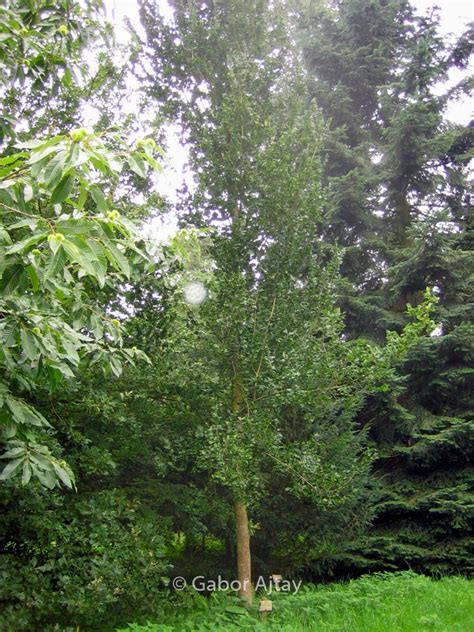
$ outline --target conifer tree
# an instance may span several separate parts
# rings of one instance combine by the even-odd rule
[[[382,338],[386,329],[402,327],[406,303],[417,304],[427,286],[434,287],[439,299],[438,309],[439,335],[423,342],[402,369],[404,383],[393,384],[389,393],[375,397],[360,416],[361,423],[368,424],[381,453],[377,468],[383,484],[375,526],[365,547],[355,543],[356,557],[364,547],[365,556],[353,565],[396,568],[409,564],[424,568],[469,568],[467,545],[469,534],[466,518],[472,506],[467,492],[472,460],[472,384],[472,327],[473,305],[472,209],[468,193],[467,168],[473,145],[472,127],[448,123],[445,117],[446,105],[469,89],[469,79],[438,93],[451,68],[465,68],[472,48],[472,29],[451,45],[440,36],[436,11],[420,18],[406,1],[343,0],[308,10],[307,5],[300,15],[306,61],[314,80],[312,94],[330,121],[326,166],[327,208],[327,236],[346,247],[344,271],[346,282],[341,298],[347,314],[347,335]]]

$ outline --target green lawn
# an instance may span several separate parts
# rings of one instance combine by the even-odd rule
[[[342,584],[338,583],[328,585],[302,587],[297,595],[272,594],[273,611],[267,624],[259,623],[256,610],[249,613],[240,607],[235,597],[221,594],[206,599],[189,595],[184,600],[182,607],[186,613],[180,616],[164,615],[162,621],[141,626],[132,624],[127,627],[121,628],[121,632],[162,632],[260,630],[288,632],[308,631],[369,632],[421,632],[425,631],[470,632],[474,631],[474,582],[462,577],[447,577],[436,580],[409,572],[399,573],[387,573],[368,576]]]

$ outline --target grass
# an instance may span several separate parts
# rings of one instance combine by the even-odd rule
[[[474,628],[474,582],[462,577],[446,577],[437,580],[410,572],[396,573],[382,573],[364,577],[345,583],[302,587],[297,595],[272,593],[273,609],[267,624],[261,623],[258,619],[257,607],[249,613],[239,605],[235,597],[228,594],[213,594],[210,599],[189,594],[181,605],[182,614],[164,616],[162,622],[143,625],[132,624],[116,632],[230,632],[237,630],[292,632],[423,632],[427,631],[446,632],[471,632]]]

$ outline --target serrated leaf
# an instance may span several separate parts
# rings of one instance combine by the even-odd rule
[[[29,330],[21,329],[20,335],[22,347],[28,359],[33,360],[37,360],[38,351],[33,334]]]
[[[71,262],[76,263],[88,274],[96,278],[96,270],[91,259],[91,255],[92,251],[88,247],[85,241],[79,237],[65,239],[61,244],[68,255]]]
[[[133,171],[142,178],[146,178],[146,171],[145,164],[143,160],[138,154],[128,156],[128,162],[131,169]]]
[[[28,156],[29,155],[25,152],[20,152],[1,158],[0,159],[0,164],[1,166],[12,165],[17,162]]]
[[[61,180],[54,190],[51,196],[51,204],[59,204],[69,196],[72,190],[73,185],[74,181],[74,177],[71,173]]]
[[[107,209],[106,201],[102,192],[97,186],[90,187],[90,194],[97,206],[97,208],[100,212],[105,214]]]
[[[15,457],[19,458],[20,456],[26,454],[26,450],[24,446],[20,446],[18,447],[12,448],[8,450],[3,454],[0,457],[0,459],[11,459]]]
[[[106,248],[105,252],[110,262],[116,269],[120,271],[129,279],[131,274],[130,264],[125,255],[120,251],[112,241],[108,240],[105,243]]]
[[[51,470],[43,470],[39,468],[35,468],[35,475],[43,486],[49,489],[53,489],[56,484],[56,478]]]
[[[47,164],[44,170],[44,180],[48,187],[56,187],[57,184],[62,178],[65,165],[66,153],[65,151],[61,151]]]
[[[64,363],[58,366],[59,371],[66,377],[71,379],[75,378],[75,376],[68,364]]]
[[[3,272],[0,284],[0,288],[5,296],[12,294],[15,290],[20,291],[25,288],[26,275],[23,266],[17,264],[8,268]]]
[[[12,242],[12,240],[7,230],[2,227],[0,227],[0,241],[6,244],[11,244]]]
[[[153,157],[147,154],[144,154],[143,158],[152,168],[156,173],[160,173],[164,170],[163,169],[162,165],[156,161]]]
[[[38,151],[32,152],[32,153],[28,162],[31,166],[32,165],[39,162],[48,156],[57,151],[57,148],[54,146],[50,146]]]
[[[31,478],[32,470],[31,466],[29,462],[25,462],[23,465],[22,478],[21,482],[22,486],[26,486],[29,482]]]
[[[91,163],[103,174],[107,176],[109,173],[110,169],[107,161],[102,156],[92,155],[90,159]]]
[[[0,475],[0,480],[6,480],[14,476],[14,475],[23,462],[24,458],[14,460],[7,464],[3,470]]]
[[[2,323],[1,331],[2,345],[5,348],[12,346],[16,343],[16,334],[18,330],[18,326],[16,320],[10,318],[9,320],[5,319]]]
[[[38,223],[38,218],[30,218],[26,219],[23,219],[9,226],[9,230],[22,227],[27,226],[33,231],[36,227]]]
[[[36,292],[38,291],[40,285],[39,282],[39,278],[35,269],[32,265],[28,265],[26,269],[29,278],[32,286],[33,291]]]
[[[87,200],[88,192],[86,186],[81,182],[80,186],[80,190],[78,199],[76,203],[76,207],[79,211],[83,209],[86,201]]]
[[[98,339],[102,338],[103,334],[103,326],[96,314],[92,313],[90,317],[90,327],[96,339]]]
[[[19,242],[18,242],[11,247],[6,250],[6,254],[10,255],[25,251],[42,240],[46,238],[46,233],[42,233],[40,234],[34,235]]]
[[[51,427],[51,426],[39,411],[33,409],[20,400],[10,395],[5,397],[7,405],[11,412],[15,421],[20,424]]]
[[[4,438],[6,439],[10,439],[14,437],[16,435],[18,427],[12,420],[7,420],[9,421],[3,423],[2,432]]]
[[[52,138],[47,140],[34,140],[16,143],[16,146],[20,148],[34,149],[38,149],[41,147],[48,147],[54,145],[63,140],[64,136],[56,136]]]
[[[69,488],[71,489],[75,486],[69,474],[65,468],[63,468],[56,463],[53,463],[54,470],[56,474],[64,485]]]
[[[45,277],[49,279],[56,277],[63,268],[67,260],[67,256],[60,244],[55,253],[53,254],[47,267]]]
[[[122,372],[122,365],[120,361],[116,356],[112,355],[110,359],[110,366],[112,371],[116,377],[120,376]]]

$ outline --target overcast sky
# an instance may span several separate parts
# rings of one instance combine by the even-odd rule
[[[438,2],[433,2],[433,0],[411,0],[411,4],[417,9],[418,13],[423,14],[431,10],[434,6],[438,7],[440,15],[442,32],[446,34],[451,33],[460,34],[467,23],[474,20],[474,2],[471,0],[438,0]],[[116,23],[121,22],[124,16],[129,17],[136,24],[138,20],[137,0],[105,0],[110,15]],[[162,14],[169,16],[173,14],[166,0],[156,0],[157,4],[162,8]]]
[[[474,3],[470,0],[440,0],[436,3],[431,0],[412,0],[411,4],[418,9],[418,12],[422,14],[430,10],[433,6],[437,6],[440,11],[441,23],[441,27],[444,33],[448,33],[452,32],[458,34],[462,32],[464,25],[474,19]]]

